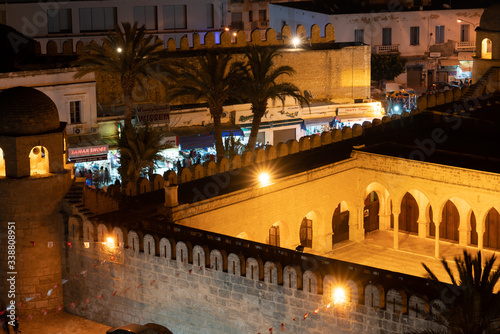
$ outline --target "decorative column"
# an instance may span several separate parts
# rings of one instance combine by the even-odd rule
[[[440,247],[439,241],[440,235],[439,231],[440,221],[439,223],[435,223],[435,257],[438,258],[440,257],[440,251],[439,247]]]
[[[399,248],[399,218],[400,212],[399,212],[393,208],[394,222],[394,244],[393,246],[395,250],[398,250]]]
[[[421,238],[426,238],[428,233],[428,223],[426,220],[422,220],[422,219],[417,221],[418,227],[418,237]]]
[[[466,246],[468,245],[470,241],[470,237],[471,233],[467,226],[466,215],[464,214],[460,214],[459,234],[459,245],[462,246]]]
[[[364,240],[365,230],[364,232],[363,219],[363,207],[365,206],[358,207],[360,206],[356,206],[352,212],[350,209],[350,215],[351,213],[349,220],[349,230],[350,240],[356,241],[358,242]]]
[[[483,250],[484,244],[484,232],[485,227],[484,222],[484,217],[478,217],[478,219],[476,219],[476,226],[478,237],[478,250],[481,251]]]

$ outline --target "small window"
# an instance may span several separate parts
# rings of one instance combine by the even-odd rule
[[[253,12],[251,9],[249,12],[249,22],[253,22]]]
[[[116,17],[117,10],[116,7],[104,7],[100,8],[80,8],[79,12],[80,28],[80,32],[101,31],[113,30],[117,22]]]
[[[267,12],[264,8],[264,10],[259,10],[259,21],[264,22],[267,20]]]
[[[269,231],[269,244],[273,246],[280,246],[280,233],[279,226],[272,226]]]
[[[2,10],[0,10],[0,24],[6,24],[6,11]]]
[[[76,123],[81,123],[81,101],[70,101],[70,122],[71,124]]]
[[[163,5],[164,13],[164,29],[187,29],[187,16],[186,5]]]
[[[364,43],[364,30],[362,29],[355,29],[354,32],[355,37],[354,35],[355,42]]]
[[[212,4],[208,4],[206,5],[207,15],[207,28],[213,28],[214,26],[214,5]]]
[[[48,33],[72,33],[72,28],[71,9],[47,9],[47,19]],[[1,17],[0,22],[1,24]]]
[[[444,43],[445,39],[445,26],[443,25],[436,25],[435,34],[435,43],[437,44]]]
[[[460,42],[468,42],[470,41],[469,36],[470,25],[468,24],[463,24],[462,26],[461,24]]]
[[[390,28],[383,28],[382,44],[385,45],[392,45],[392,29]]]
[[[300,231],[300,242],[301,246],[312,248],[312,220],[305,218],[304,218],[301,224]]]
[[[157,30],[157,6],[134,6],[133,9],[134,16],[134,20],[138,23],[138,28],[144,25],[147,30]]]
[[[419,28],[418,26],[416,27],[410,27],[410,45],[419,45]]]
[[[242,13],[240,12],[231,12],[231,27],[235,29],[243,29]]]

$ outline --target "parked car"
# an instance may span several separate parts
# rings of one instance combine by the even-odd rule
[[[442,92],[456,88],[460,88],[459,87],[458,85],[454,85],[447,82],[443,82],[441,81],[439,82],[434,82],[428,87],[427,92],[432,93]]]
[[[107,330],[106,334],[158,334],[157,332],[150,328],[142,325],[136,324],[129,324],[127,325],[118,327]]]

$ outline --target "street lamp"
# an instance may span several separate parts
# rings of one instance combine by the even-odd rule
[[[474,29],[476,28],[477,24],[475,24],[469,21],[465,20],[459,18],[458,20],[457,18],[457,22],[461,23],[462,22],[468,23],[472,25],[473,25]]]

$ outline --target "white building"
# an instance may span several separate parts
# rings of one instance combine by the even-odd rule
[[[152,0],[142,1],[131,0],[75,1],[70,0],[62,2],[54,1],[45,2],[28,0],[0,2],[0,23],[8,25],[41,43],[41,52],[46,54],[48,41],[55,41],[57,45],[59,54],[63,52],[64,41],[75,50],[77,41],[81,41],[86,44],[93,40],[100,41],[106,32],[114,27],[117,23],[138,21],[139,25],[144,25],[149,33],[156,35],[166,43],[170,38],[174,39],[179,47],[180,39],[187,35],[192,43],[192,33],[196,32],[201,35],[201,41],[207,31],[222,31],[224,27],[228,25],[227,0],[185,0],[181,2]]]
[[[396,81],[416,89],[427,86],[434,81],[449,81],[470,78],[472,69],[472,59],[475,43],[475,29],[479,23],[483,8],[454,9],[450,8],[436,9],[432,7],[415,7],[409,8],[399,7],[399,10],[385,11],[333,13],[326,11],[324,7],[319,8],[311,2],[295,2],[291,3],[269,4],[270,27],[279,32],[284,24],[294,27],[301,25],[305,27],[308,36],[299,36],[306,41],[309,36],[312,24],[316,24],[322,27],[329,23],[334,25],[336,42],[350,42],[354,41],[371,45],[373,54],[381,54],[399,51],[402,56],[407,58],[406,72],[398,77]]]

